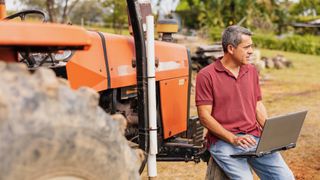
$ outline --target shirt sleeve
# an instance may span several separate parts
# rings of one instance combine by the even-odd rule
[[[262,99],[261,90],[259,80],[259,74],[254,66],[255,78],[255,91],[256,99],[257,101],[261,101]]]
[[[197,76],[196,81],[196,97],[195,95],[196,106],[203,105],[213,105],[213,85],[211,77],[207,74],[203,73],[199,73]]]

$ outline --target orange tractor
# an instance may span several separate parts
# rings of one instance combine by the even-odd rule
[[[132,25],[133,37],[85,30],[76,26],[45,23],[32,23],[11,21],[17,18],[23,19],[31,15],[40,15],[46,22],[47,15],[41,11],[23,11],[5,18],[5,2],[0,0],[0,19],[4,19],[0,23],[0,59],[9,62],[18,62],[25,63],[32,72],[42,66],[46,66],[54,71],[57,76],[67,79],[73,89],[77,89],[84,86],[92,88],[100,94],[99,104],[107,113],[112,114],[121,113],[127,120],[128,125],[125,131],[125,137],[146,152],[149,150],[149,144],[148,135],[150,130],[148,124],[148,106],[146,68],[147,64],[145,39],[143,29],[141,15],[136,6],[136,2],[132,0],[127,0],[129,18]],[[164,41],[155,41],[155,48],[156,84],[158,148],[157,161],[192,161],[199,162],[203,143],[203,130],[197,117],[190,118],[189,114],[191,81],[191,64],[189,50],[183,46],[168,41],[168,38],[163,38]],[[162,37],[167,37],[169,33],[164,31]]]

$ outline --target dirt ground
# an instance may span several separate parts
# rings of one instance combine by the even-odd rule
[[[269,116],[278,115],[301,110],[308,109],[309,111],[298,141],[296,148],[281,153],[298,180],[320,180],[320,94],[320,56],[305,55],[293,53],[288,53],[277,51],[261,50],[262,55],[270,57],[281,54],[293,62],[294,66],[293,68],[277,70],[264,70],[261,72],[262,82],[261,86],[263,95],[263,101],[268,111]],[[206,163],[202,162],[198,164],[191,162],[187,163],[181,162],[157,162],[158,174],[158,179],[204,179],[206,172]],[[194,89],[191,98],[191,114],[196,115],[196,110],[194,103]],[[147,179],[147,167],[142,175],[142,179]]]

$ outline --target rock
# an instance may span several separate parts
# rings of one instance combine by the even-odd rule
[[[274,68],[274,63],[272,59],[266,57],[262,57],[262,59],[265,63],[266,68],[270,69]]]

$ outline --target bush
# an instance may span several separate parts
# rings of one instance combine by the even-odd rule
[[[293,16],[292,19],[293,23],[294,22],[306,23],[314,20],[320,19],[320,16]]]
[[[272,34],[264,33],[254,33],[253,38],[254,45],[260,48],[272,49],[276,50],[280,50],[292,52],[296,52],[306,54],[320,55],[320,37],[316,36],[308,35],[300,36],[302,35],[293,35],[280,38]],[[209,32],[210,32],[211,39],[215,42],[219,41],[220,43],[221,39],[221,36],[223,29],[219,28],[211,28]]]
[[[218,27],[212,27],[214,28],[210,28],[210,33],[211,39],[215,42],[219,41],[219,42],[221,41],[221,37],[222,35],[223,29]]]
[[[273,35],[268,35],[256,34],[253,36],[253,40],[256,46],[262,48],[280,50],[295,52],[307,54],[320,55],[320,38],[315,36],[308,35],[304,36],[294,35],[283,38],[279,38]]]

